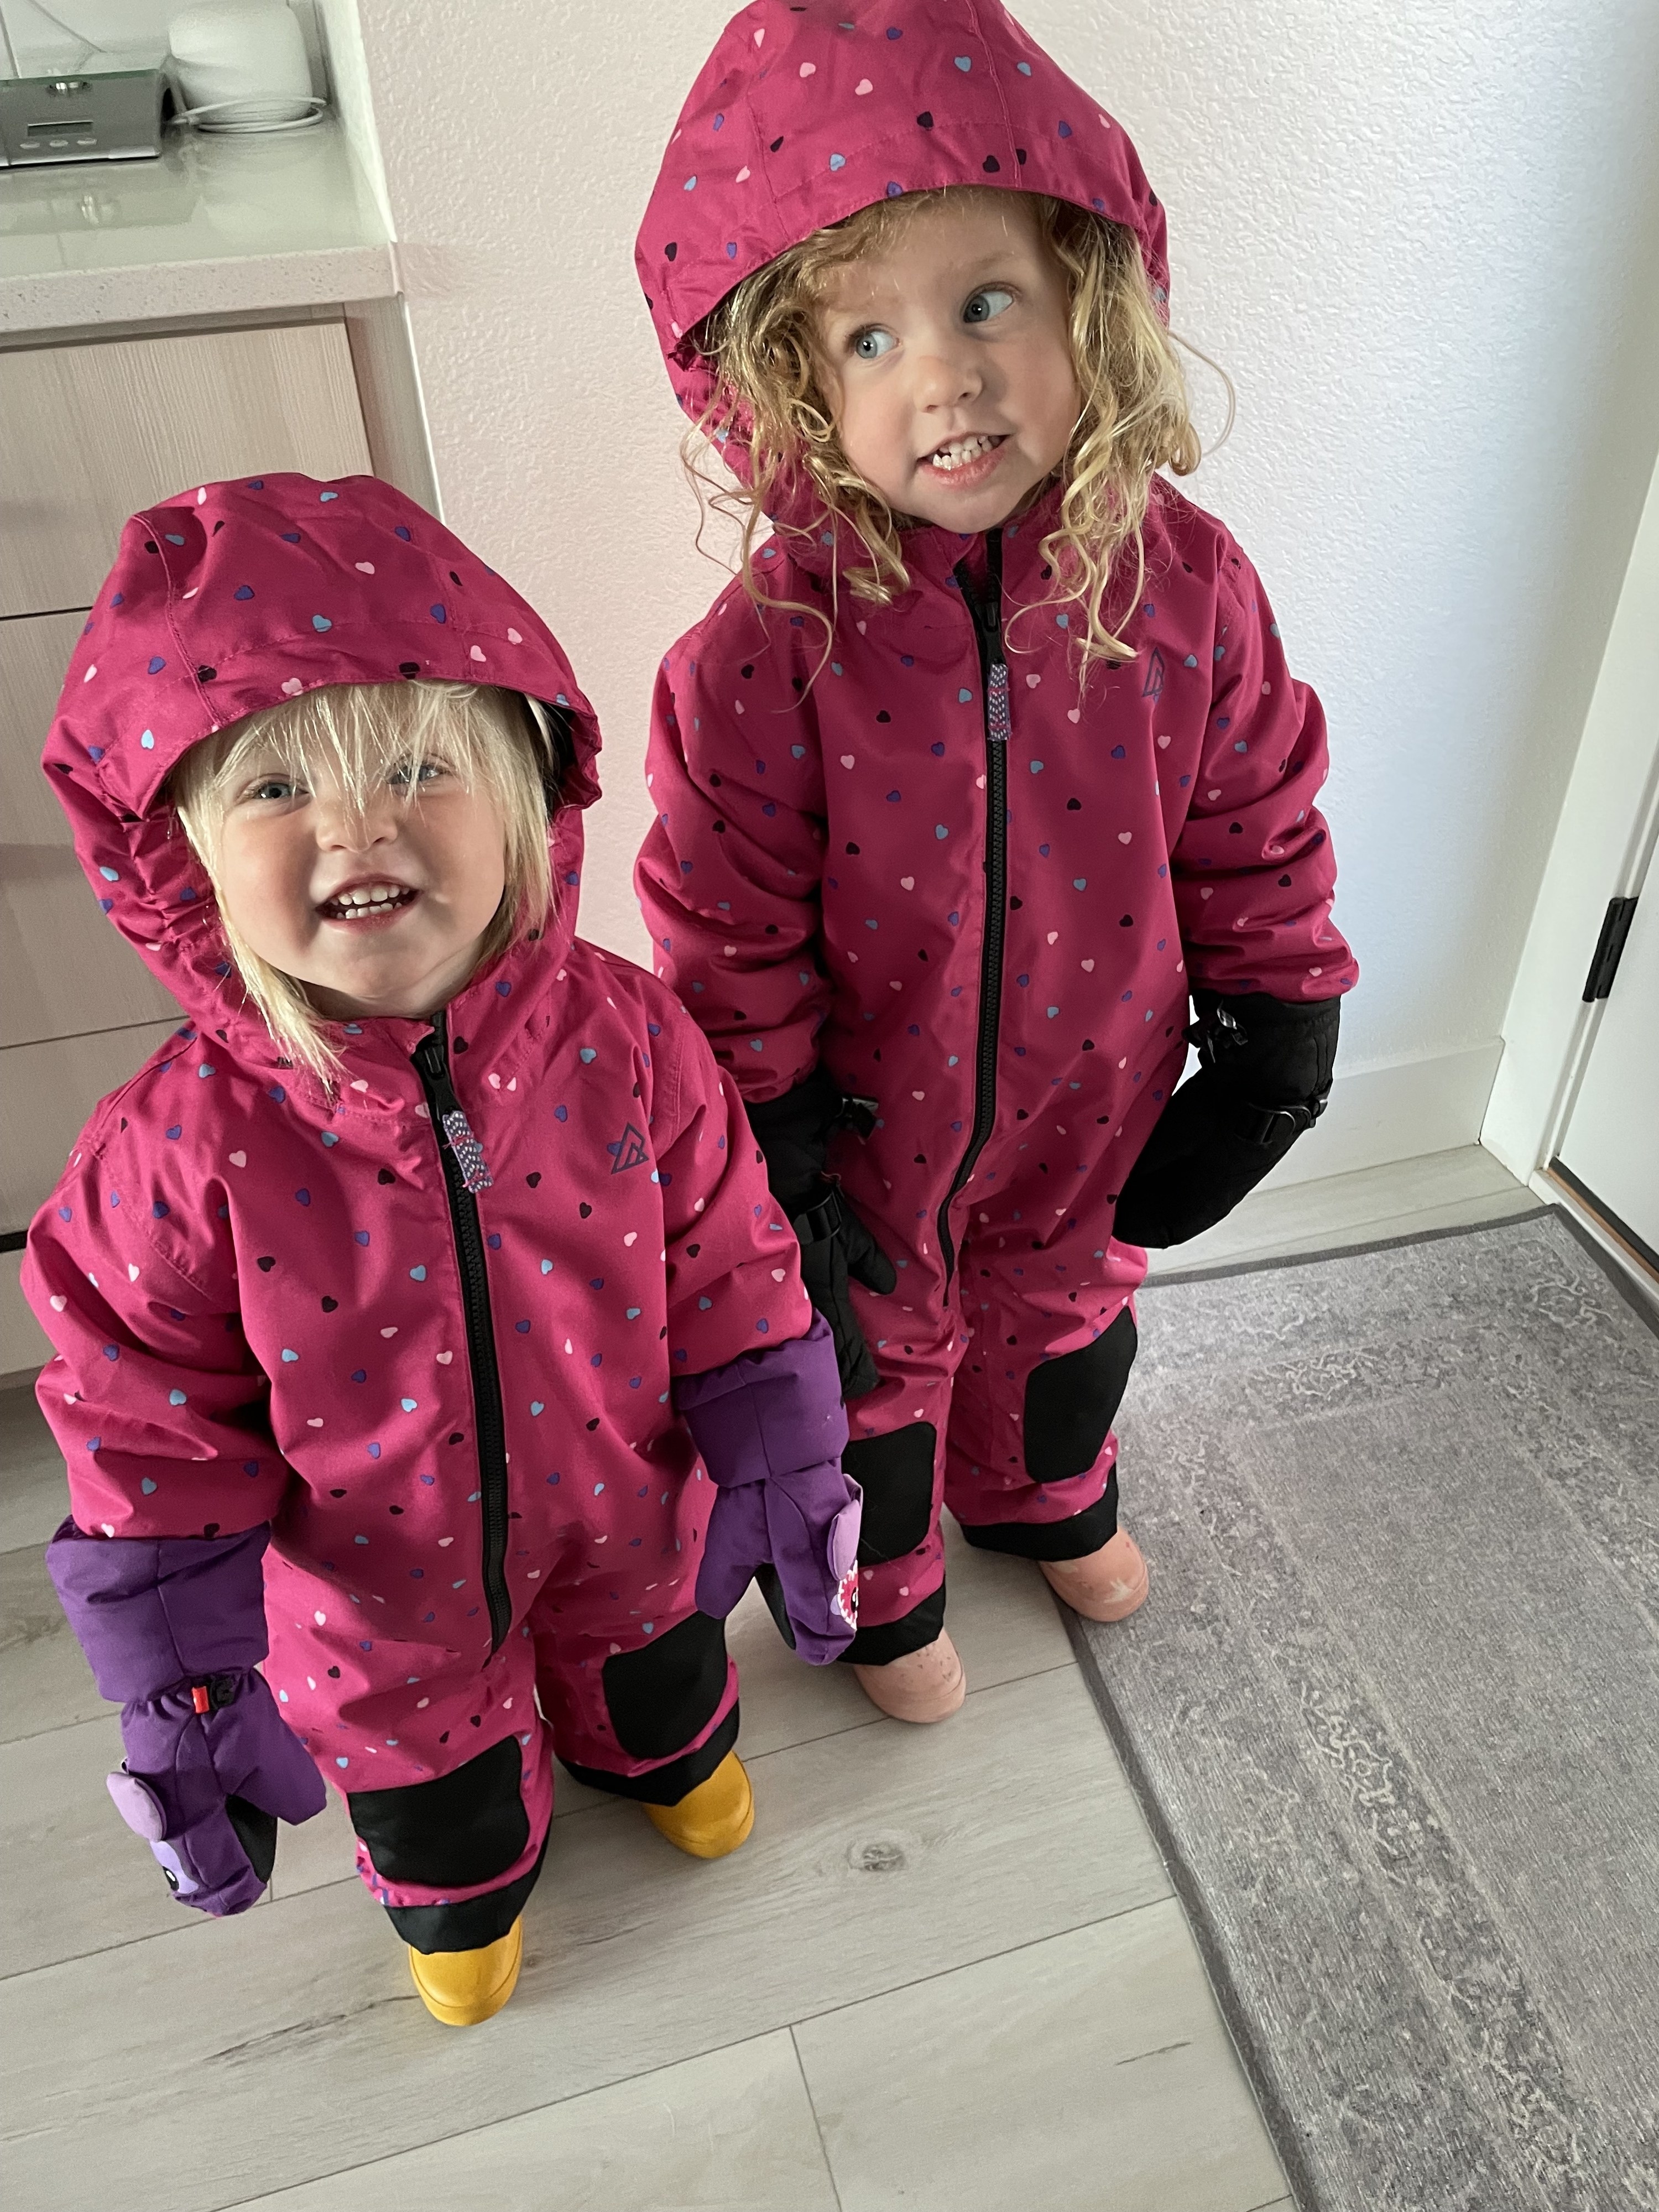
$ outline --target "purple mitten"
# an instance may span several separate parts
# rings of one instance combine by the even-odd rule
[[[297,1823],[323,1809],[326,1791],[313,1763],[284,1723],[256,1663],[267,1651],[261,1561],[269,1534],[264,1527],[219,1540],[92,1539],[65,1521],[47,1548],[47,1566],[103,1696],[121,1703],[125,1767],[108,1779],[111,1795],[124,1820],[147,1840],[179,1900],[222,1917],[255,1903],[272,1870],[277,1818]]]
[[[218,1917],[239,1912],[255,1902],[271,1875],[278,1818],[297,1824],[323,1808],[326,1791],[314,1764],[283,1722],[264,1677],[251,1671],[212,1675],[203,1684],[176,1686],[156,1698],[131,1702],[122,1711],[125,1767],[107,1778],[110,1794],[126,1824],[146,1838],[179,1899]]]
[[[688,1424],[717,1490],[696,1590],[699,1608],[719,1618],[729,1613],[759,1568],[771,1565],[797,1649],[811,1664],[827,1663],[844,1651],[856,1629],[858,1537],[862,1492],[839,1467],[848,1433],[832,1334],[823,1317],[816,1315],[808,1334],[795,1341],[743,1356],[718,1370],[675,1382],[674,1403]]]

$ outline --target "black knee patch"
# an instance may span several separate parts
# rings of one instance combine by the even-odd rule
[[[707,1727],[719,1707],[727,1680],[724,1622],[696,1611],[677,1626],[633,1651],[614,1654],[605,1662],[602,1680],[606,1708],[619,1747],[635,1759],[663,1759],[684,1749]]]
[[[927,1539],[932,1516],[936,1431],[931,1423],[915,1423],[883,1436],[851,1442],[842,1453],[842,1470],[863,1486],[863,1508],[858,1559],[862,1565],[884,1564],[913,1551]]]
[[[1085,1473],[1098,1457],[1124,1393],[1136,1348],[1137,1334],[1133,1316],[1127,1305],[1109,1328],[1088,1346],[1034,1367],[1027,1379],[1024,1414],[1024,1461],[1026,1474],[1036,1482],[1060,1481]]]
[[[417,1883],[442,1888],[475,1886],[501,1875],[523,1854],[530,1838],[530,1821],[522,1801],[520,1747],[511,1735],[446,1776],[406,1787],[349,1793],[348,1805],[354,1828],[367,1847],[375,1871],[386,1881]]]

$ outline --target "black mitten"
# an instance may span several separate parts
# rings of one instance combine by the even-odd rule
[[[1263,1178],[1322,1112],[1329,1095],[1340,1019],[1339,999],[1292,1005],[1259,993],[1230,1000],[1202,990],[1194,995],[1198,1018],[1186,1034],[1199,1048],[1200,1070],[1175,1092],[1127,1176],[1118,1200],[1113,1233],[1121,1242],[1158,1248],[1182,1243],[1219,1222]]]
[[[812,1205],[791,1216],[791,1224],[800,1243],[802,1279],[814,1307],[828,1321],[833,1337],[845,1400],[866,1395],[878,1386],[880,1376],[853,1307],[848,1287],[849,1276],[877,1293],[890,1293],[896,1285],[896,1269],[848,1206],[838,1185],[825,1181]]]
[[[824,1172],[830,1134],[842,1121],[867,1127],[872,1109],[866,1101],[849,1099],[821,1067],[781,1098],[748,1106],[750,1123],[766,1160],[769,1185],[800,1242],[802,1279],[815,1309],[825,1317],[832,1332],[845,1399],[865,1395],[878,1386],[879,1375],[852,1306],[848,1277],[882,1295],[896,1288],[896,1269],[845,1200],[838,1184]]]

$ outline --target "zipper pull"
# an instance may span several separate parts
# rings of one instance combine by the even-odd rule
[[[433,1031],[416,1047],[413,1057],[435,1109],[434,1120],[457,1164],[465,1192],[474,1196],[493,1186],[493,1178],[481,1144],[473,1133],[453,1089],[448,1066],[446,1016],[441,1012],[435,1017]]]
[[[1002,537],[1000,528],[987,533],[987,588],[984,603],[984,626],[987,641],[988,670],[987,729],[989,740],[1006,744],[1012,734],[1008,673],[1002,639]]]
[[[453,1109],[442,1114],[442,1128],[460,1172],[464,1189],[472,1196],[493,1187],[493,1178],[482,1147],[458,1103]]]
[[[1006,744],[1011,737],[1011,716],[1007,665],[1000,656],[989,668],[987,695],[987,737],[992,743]]]

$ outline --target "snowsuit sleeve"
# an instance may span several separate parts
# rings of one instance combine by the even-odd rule
[[[713,651],[696,630],[670,654],[658,677],[647,765],[657,814],[636,864],[636,886],[656,949],[656,969],[681,997],[747,1100],[777,1097],[811,1072],[832,989],[819,957],[820,889],[824,836],[821,769],[813,711],[787,681],[794,654],[757,633],[754,658],[746,660],[720,642]],[[749,618],[728,593],[702,630]]]
[[[268,1522],[278,1510],[289,1475],[268,1425],[268,1384],[241,1332],[229,1235],[197,1252],[167,1233],[167,1206],[152,1195],[141,1164],[113,1161],[87,1144],[32,1226],[22,1276],[24,1293],[58,1351],[36,1386],[40,1406],[67,1462],[72,1520],[86,1533],[146,1540],[230,1535]]]
[[[732,1079],[716,1066],[708,1045],[691,1022],[677,1011],[672,1031],[675,1055],[668,1132],[658,1147],[659,1173],[663,1188],[669,1351],[675,1377],[708,1373],[739,1356],[804,1336],[811,1324],[812,1311],[800,1282],[799,1246],[768,1187],[763,1164]]]
[[[1291,676],[1267,597],[1251,565],[1228,539],[1220,550],[1210,714],[1188,809],[1171,855],[1174,890],[1191,985],[1232,996],[1260,992],[1291,1003],[1329,999],[1352,988],[1358,973],[1352,954],[1329,920],[1336,869],[1326,823],[1314,802],[1328,770],[1325,720],[1316,695]]]

